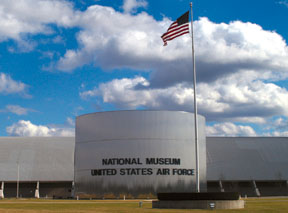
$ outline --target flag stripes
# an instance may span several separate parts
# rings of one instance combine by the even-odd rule
[[[171,24],[167,31],[161,37],[164,43],[164,47],[165,46],[167,45],[167,41],[173,40],[175,38],[183,35],[189,33],[189,11],[188,11],[179,18],[174,22]]]

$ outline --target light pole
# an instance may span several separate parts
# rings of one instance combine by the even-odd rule
[[[17,190],[16,197],[18,200],[19,196],[19,159],[18,157],[17,164]]]

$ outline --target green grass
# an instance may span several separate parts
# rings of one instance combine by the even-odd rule
[[[245,209],[233,210],[189,210],[171,209],[167,210],[161,209],[152,209],[152,205],[151,201],[143,201],[142,207],[139,207],[139,200],[92,200],[94,201],[86,200],[82,200],[78,201],[74,200],[54,200],[32,199],[8,199],[0,200],[0,212],[5,212],[9,213],[20,212],[24,213],[26,212],[30,212],[34,213],[39,212],[43,213],[54,212],[62,212],[66,213],[81,212],[103,212],[107,213],[113,212],[122,213],[130,212],[134,213],[143,212],[159,212],[163,213],[168,212],[175,212],[179,213],[184,212],[217,212],[253,212],[257,213],[274,212],[288,212],[288,198],[261,198],[257,199],[246,199]]]

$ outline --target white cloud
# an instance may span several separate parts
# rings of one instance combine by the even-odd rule
[[[288,91],[272,83],[267,83],[251,80],[240,74],[221,79],[212,83],[198,83],[197,100],[199,113],[204,115],[207,120],[224,120],[259,123],[265,123],[264,118],[283,115],[288,115]],[[183,83],[177,84],[173,86],[165,88],[150,88],[149,83],[144,77],[136,77],[132,79],[115,79],[109,82],[100,84],[99,87],[80,93],[81,98],[86,99],[90,97],[98,97],[103,98],[103,102],[107,103],[111,103],[122,109],[134,109],[138,107],[144,107],[149,109],[180,110],[193,111],[193,90],[190,85]]]
[[[27,111],[33,111],[33,110],[26,108],[24,108],[18,105],[7,105],[6,107],[6,111],[19,115],[25,115],[29,112]]]
[[[275,131],[269,136],[280,137],[288,137],[288,131]]]
[[[11,125],[6,128],[6,132],[11,136],[29,136],[27,137],[36,136],[74,136],[74,128],[54,128],[46,126],[40,125],[36,125],[30,122],[30,121],[21,120]]]
[[[73,118],[69,117],[66,119],[66,122],[69,126],[74,127],[75,125],[75,120]]]
[[[176,39],[169,43],[167,47],[163,47],[163,43],[160,37],[172,21],[166,18],[160,21],[156,21],[155,19],[144,12],[136,15],[124,14],[116,11],[111,8],[95,5],[90,7],[79,16],[78,23],[82,28],[77,37],[80,48],[73,50],[67,50],[66,54],[59,60],[57,65],[58,69],[69,72],[78,67],[92,63],[105,69],[126,68],[141,70],[153,70],[150,83],[152,87],[162,87],[185,81],[191,81],[191,40],[188,34]],[[288,61],[286,60],[288,56],[288,50],[286,42],[280,35],[275,32],[263,30],[259,25],[251,23],[244,23],[240,21],[236,21],[228,23],[213,23],[206,18],[202,18],[194,22],[195,34],[196,64],[199,81],[210,82],[227,75],[245,70],[251,70],[255,71],[255,77],[262,79],[266,77],[277,79],[286,79],[288,75]]]
[[[82,106],[78,106],[74,108],[72,112],[72,113],[75,117],[79,115],[80,112],[84,110],[84,108]],[[74,122],[75,122],[75,121],[74,120]]]
[[[137,9],[142,7],[146,8],[148,4],[147,1],[143,0],[124,0],[123,8],[125,13],[129,13],[133,12],[132,13],[136,12]]]
[[[249,79],[249,72],[244,72],[238,73],[211,83],[205,83],[199,84],[199,90],[198,88],[200,99],[200,105],[202,101],[208,107],[205,113],[211,119],[215,118],[228,117],[240,118],[247,117],[268,117],[284,115],[288,115],[288,91],[284,88],[282,88],[272,83],[266,83],[259,80],[253,80],[253,78]],[[223,106],[220,107],[207,102],[210,100]],[[211,108],[213,108],[216,107],[221,114],[214,113]]]
[[[286,116],[281,116],[273,119],[270,119],[264,127],[265,136],[278,136],[287,137],[288,135],[288,117]]]
[[[92,64],[107,69],[127,68],[152,71],[150,87],[165,87],[185,81],[191,81],[191,40],[189,35],[185,35],[170,42],[167,47],[163,47],[163,43],[160,37],[167,29],[172,21],[166,18],[157,22],[153,17],[144,12],[134,15],[118,12],[112,8],[96,5],[90,6],[84,11],[74,10],[72,2],[60,0],[4,0],[0,2],[0,41],[8,39],[20,40],[31,43],[25,40],[25,35],[45,34],[52,33],[51,24],[60,27],[77,27],[81,30],[77,33],[78,49],[69,49],[58,61],[54,66],[63,71],[69,72],[86,64]],[[275,32],[264,30],[257,24],[236,21],[228,23],[213,23],[206,18],[202,18],[194,22],[195,34],[195,43],[198,77],[199,81],[210,82],[228,75],[245,70],[254,70],[258,79],[263,79],[263,73],[275,79],[287,79],[288,67],[288,49],[285,40]],[[125,0],[124,5],[127,12],[134,8],[147,5],[147,1]]]
[[[65,43],[65,40],[62,36],[58,35],[53,38],[53,42],[58,44],[59,43]]]
[[[288,1],[286,0],[282,0],[284,1],[279,1],[278,4],[283,5],[287,7],[288,7]]]
[[[56,0],[1,0],[0,5],[0,42],[10,39],[14,39],[18,42],[18,46],[21,51],[30,51],[35,47],[35,43],[28,40],[27,36],[41,33],[42,34],[49,34],[53,33],[53,30],[49,24],[56,25],[62,27],[69,27],[74,25],[73,22],[77,20],[77,11],[73,11],[73,5],[70,1]]]
[[[257,136],[257,135],[253,128],[249,126],[237,125],[234,124],[229,122],[224,122],[226,123],[219,123],[215,124],[212,126],[206,126],[206,135],[209,136]]]
[[[288,121],[286,116],[286,118],[282,116],[282,117],[279,118],[275,120],[273,126],[275,126],[277,128],[288,128]]]
[[[77,50],[67,50],[66,54],[59,60],[58,68],[64,71],[70,71],[77,67],[82,66],[85,64],[94,63],[102,66],[106,68],[134,67],[139,69],[144,65],[147,67],[145,58],[151,54],[152,58],[155,54],[153,53],[157,48],[152,46],[158,43],[157,47],[161,47],[157,52],[161,51],[162,48],[162,42],[160,38],[161,31],[157,22],[153,17],[145,13],[141,13],[137,15],[133,16],[129,14],[123,14],[111,8],[95,5],[88,8],[79,18],[78,22],[82,29],[77,37],[78,42],[81,48]],[[131,60],[132,56],[136,61]]]
[[[249,117],[236,117],[230,118],[232,117],[220,119],[217,120],[226,121],[226,122],[231,121],[241,123],[251,123],[261,125],[267,124],[267,119],[264,117],[251,116]]]
[[[28,88],[28,86],[23,83],[18,81],[18,82],[14,80],[8,75],[4,73],[0,73],[0,94],[5,94],[3,95],[12,94],[19,94],[25,97],[30,97],[30,95],[26,93],[26,91]]]
[[[105,103],[111,103],[120,108],[127,108],[131,109],[141,107],[152,109],[170,109],[192,111],[193,99],[191,64],[191,40],[188,34],[169,42],[168,47],[163,47],[163,43],[160,37],[167,29],[172,21],[164,17],[162,21],[156,21],[153,17],[144,12],[133,15],[137,8],[147,6],[146,1],[124,1],[123,8],[126,13],[117,12],[113,8],[96,5],[90,6],[84,11],[75,10],[71,2],[59,0],[2,0],[0,4],[0,41],[11,39],[16,40],[28,50],[34,46],[25,38],[30,35],[54,33],[51,26],[66,27],[79,27],[77,35],[78,49],[69,49],[57,62],[53,61],[47,69],[57,68],[66,72],[71,72],[76,68],[89,64],[93,64],[104,69],[119,69],[126,68],[135,70],[150,71],[149,81],[142,77],[136,77],[132,79],[116,79],[110,82],[101,84],[96,88],[81,92],[81,97],[87,99],[94,96],[101,97]],[[206,116],[207,120],[220,121],[231,121],[264,124],[267,118],[275,116],[288,115],[288,97],[287,90],[272,82],[279,80],[284,80],[288,78],[288,48],[285,40],[277,32],[264,30],[261,26],[247,22],[235,21],[228,23],[214,23],[204,17],[194,22],[197,76],[198,82],[198,104],[200,113]],[[0,73],[0,93],[5,94],[19,93],[24,94],[28,87],[23,83],[14,81],[10,76]],[[56,42],[61,42],[63,37],[54,37]]]
[[[81,98],[86,99],[90,97],[98,96],[102,97],[105,103],[112,103],[119,107],[123,109],[127,108],[132,109],[142,106],[152,109],[166,109],[181,108],[181,105],[189,111],[190,103],[192,107],[192,95],[193,90],[185,87],[185,85],[180,84],[170,88],[162,89],[148,89],[149,83],[145,78],[141,77],[136,77],[133,79],[115,79],[110,82],[100,84],[99,88],[95,88],[92,90],[85,91],[80,94]],[[137,87],[142,87],[138,89]]]
[[[69,1],[55,0],[1,0],[1,11],[2,21],[7,24],[7,30],[9,30],[8,27],[11,26],[15,27],[14,32],[10,29],[11,33],[15,34],[20,32],[24,33],[29,32],[29,33],[42,32],[47,32],[47,27],[45,24],[55,23],[61,26],[71,26],[72,17],[75,15],[73,9],[73,5]]]

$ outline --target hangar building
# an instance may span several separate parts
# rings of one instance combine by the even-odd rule
[[[288,196],[288,137],[206,137],[207,161],[207,185],[208,191],[238,191],[243,196]]]
[[[207,161],[207,191],[239,191],[242,196],[257,196],[257,189],[261,196],[288,196],[288,137],[206,137]],[[4,193],[5,197],[16,197],[17,185],[17,178],[19,174],[19,196],[24,197],[34,197],[38,181],[39,187],[40,197],[51,197],[66,198],[73,195],[74,165],[74,151],[75,137],[0,137],[0,182],[2,187],[4,182]],[[19,165],[19,173],[18,172],[18,163]]]
[[[18,197],[34,197],[38,184],[39,197],[71,197],[71,192],[74,175],[74,145],[75,147],[74,137],[0,137],[0,197],[2,192],[5,197],[16,197],[18,192]]]
[[[207,184],[207,191],[239,191],[242,196],[288,196],[288,137],[206,137],[206,154],[207,170],[206,174]],[[0,137],[0,192],[6,197],[26,197],[34,197],[39,192],[40,197],[59,198],[66,198],[74,196],[74,167],[75,137]],[[105,140],[101,143],[105,144]]]

